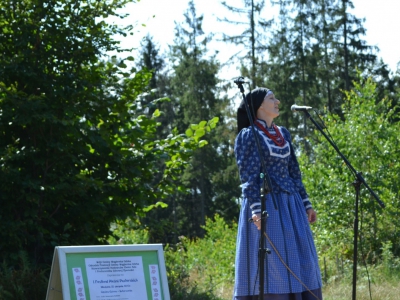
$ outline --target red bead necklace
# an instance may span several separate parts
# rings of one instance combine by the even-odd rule
[[[277,146],[282,147],[285,145],[285,140],[277,126],[274,124],[272,125],[275,131],[276,135],[272,135],[272,134],[268,132],[268,130],[264,128],[265,127],[260,124],[261,123],[255,122],[256,125],[272,140]]]

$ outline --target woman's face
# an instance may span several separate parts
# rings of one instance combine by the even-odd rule
[[[276,96],[271,92],[269,92],[265,97],[259,109],[258,110],[257,114],[261,114],[266,117],[271,118],[275,118],[279,116],[279,107],[280,101],[274,97]]]

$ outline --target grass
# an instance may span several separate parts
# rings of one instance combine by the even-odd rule
[[[378,282],[380,283],[371,283],[370,290],[368,282],[358,280],[356,287],[356,300],[369,300],[373,299],[380,300],[396,300],[400,299],[400,281],[388,280],[383,279]],[[324,300],[347,300],[352,299],[352,294],[353,290],[352,281],[345,282],[344,280],[339,282],[325,285],[323,291]]]
[[[356,287],[356,300],[400,300],[400,280],[396,281],[392,279],[387,280],[385,279],[379,281],[379,283],[371,283],[371,292],[369,289],[369,284],[364,280],[358,280]],[[352,280],[344,280],[344,279],[337,282],[325,284],[323,288],[323,300],[348,300],[352,299],[352,293],[353,289],[352,284]],[[232,300],[232,295],[233,287],[231,288],[227,288],[214,291],[214,295],[223,300]]]
[[[381,264],[376,267],[369,266],[369,276],[368,278],[366,271],[360,268],[356,285],[356,300],[400,300],[400,270],[397,269],[385,270]],[[323,293],[324,300],[351,300],[352,298],[353,287],[352,282],[352,269],[348,269],[340,276],[331,276],[327,283],[324,284]],[[222,300],[231,300],[232,296],[233,286],[225,283],[217,286],[211,291],[213,295]]]

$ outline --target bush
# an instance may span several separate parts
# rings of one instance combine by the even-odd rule
[[[141,223],[136,219],[127,218],[126,220],[122,221],[123,220],[118,220],[114,223],[111,224],[111,230],[113,235],[108,238],[108,243],[112,245],[121,244],[147,244],[149,240],[149,234],[147,229],[141,229]]]
[[[169,287],[170,295],[171,299],[178,300],[219,300],[212,292],[207,292],[196,282],[191,280],[191,269],[187,252],[184,248],[183,243],[179,243],[174,247],[167,246],[165,249],[166,264]]]
[[[231,298],[234,279],[234,270],[235,252],[237,224],[228,225],[220,216],[215,215],[214,220],[206,219],[206,225],[202,227],[206,232],[205,237],[201,239],[190,240],[184,237],[180,237],[180,241],[174,250],[166,251],[167,259],[167,264],[170,268],[169,277],[173,282],[180,280],[190,285],[201,292],[218,297],[227,298]],[[185,276],[185,278],[179,278],[179,276]]]
[[[183,236],[179,238],[180,242],[175,245],[167,245],[164,249],[168,281],[171,299],[178,300],[214,300],[231,298],[232,290],[234,279],[234,264],[237,224],[228,225],[220,216],[216,215],[213,220],[207,218],[206,225],[202,227],[206,232],[204,239],[191,240]],[[148,242],[148,231],[141,228],[140,224],[129,219],[113,224],[112,229],[114,237],[108,240],[110,244],[144,244]]]
[[[32,266],[28,260],[26,253],[20,252],[18,255],[20,262],[18,268],[11,267],[5,260],[1,265],[0,270],[0,299],[5,300],[24,300],[28,299],[33,300],[41,300],[45,299],[46,292],[48,284],[48,270],[39,269]]]

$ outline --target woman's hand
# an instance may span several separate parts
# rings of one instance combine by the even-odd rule
[[[253,223],[257,228],[259,231],[261,228],[261,214],[253,214],[252,217]]]
[[[315,209],[311,208],[306,211],[306,212],[308,216],[308,220],[311,224],[316,222],[317,220],[317,213],[313,210]]]

